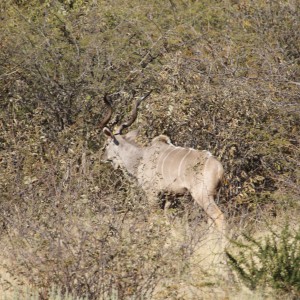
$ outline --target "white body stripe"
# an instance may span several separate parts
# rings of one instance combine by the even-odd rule
[[[162,171],[162,176],[164,176],[164,165],[167,158],[170,154],[176,150],[178,149],[176,148],[175,148],[171,150],[166,156],[163,160],[162,165],[161,171],[162,169],[161,173]]]
[[[189,151],[185,154],[180,163],[178,169],[178,175],[177,173],[179,180],[180,178],[181,172],[181,168],[184,161],[186,157],[190,154],[191,150],[190,148]]]

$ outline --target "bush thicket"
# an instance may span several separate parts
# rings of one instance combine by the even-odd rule
[[[101,163],[100,158],[104,140],[99,125],[107,111],[103,98],[105,94],[110,94],[115,113],[110,124],[127,119],[134,99],[153,89],[152,95],[141,106],[137,123],[141,128],[144,144],[159,133],[169,134],[174,144],[209,150],[221,160],[226,171],[226,177],[219,198],[221,208],[233,223],[251,215],[258,219],[261,212],[274,215],[280,207],[299,209],[300,113],[300,40],[299,31],[300,13],[299,0],[254,1],[250,0],[224,1],[134,1],[51,0],[39,1],[8,0],[0,2],[0,222],[6,256],[13,254],[15,264],[6,267],[13,273],[22,274],[45,294],[53,284],[82,297],[88,295],[90,300],[116,293],[121,297],[145,297],[150,295],[161,278],[174,273],[171,258],[184,261],[193,250],[184,246],[178,253],[172,247],[166,252],[163,248],[169,229],[159,221],[161,212],[152,210],[139,190],[120,173]]]

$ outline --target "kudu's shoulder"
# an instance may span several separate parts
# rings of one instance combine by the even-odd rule
[[[160,135],[152,139],[151,144],[153,145],[158,143],[171,144],[171,141],[169,137],[165,135]]]

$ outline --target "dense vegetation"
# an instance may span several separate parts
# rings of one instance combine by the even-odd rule
[[[184,198],[174,214],[188,231],[177,245],[165,244],[171,229],[164,223],[161,211],[150,207],[141,191],[120,172],[114,170],[100,161],[104,138],[99,126],[107,111],[103,98],[106,93],[110,96],[115,113],[110,125],[127,119],[134,100],[152,89],[152,94],[141,106],[136,126],[141,126],[141,143],[147,144],[155,135],[162,133],[169,135],[174,144],[209,150],[221,160],[227,173],[219,197],[219,203],[233,231],[239,226],[252,228],[264,220],[271,222],[279,215],[289,216],[290,220],[299,215],[300,183],[300,34],[300,3],[296,0],[178,1],[64,0],[5,0],[0,3],[0,216],[3,255],[9,262],[5,267],[11,273],[21,275],[45,297],[52,285],[82,297],[87,295],[90,299],[110,297],[145,299],[161,295],[161,299],[176,298],[177,287],[168,285],[164,293],[156,288],[163,278],[179,283],[192,266],[188,262],[202,236],[197,228],[206,220],[199,209]]]

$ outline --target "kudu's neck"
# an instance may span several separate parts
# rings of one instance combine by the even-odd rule
[[[125,142],[121,144],[120,152],[119,154],[124,164],[124,167],[131,175],[136,176],[137,172],[138,166],[143,155],[143,148],[142,148],[137,145],[124,140]]]

